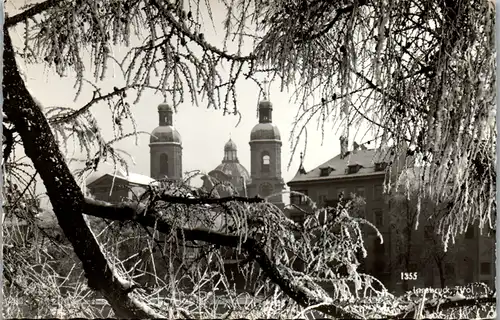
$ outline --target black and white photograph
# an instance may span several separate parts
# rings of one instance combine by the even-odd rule
[[[5,0],[3,4],[2,117],[2,265],[1,318],[10,319],[423,319],[496,319],[497,131],[496,1],[490,0]]]

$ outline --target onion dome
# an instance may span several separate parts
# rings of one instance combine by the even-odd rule
[[[271,101],[264,100],[259,103],[258,111],[259,113],[259,124],[255,125],[251,132],[250,137],[250,141],[259,140],[281,140],[280,133],[276,125],[272,124],[272,111],[273,107]]]
[[[250,174],[244,166],[239,163],[237,156],[237,147],[235,143],[231,139],[224,145],[224,157],[221,164],[211,171],[210,175],[217,176],[217,172],[221,172],[231,180],[236,187],[241,187],[245,184],[248,184],[250,181]]]
[[[237,147],[235,143],[230,139],[226,144],[225,143],[224,150],[225,152],[232,151],[237,151]]]
[[[250,140],[252,141],[257,140],[281,140],[280,133],[276,125],[275,125],[271,123],[260,123],[256,125],[255,125],[251,132],[250,136]]]

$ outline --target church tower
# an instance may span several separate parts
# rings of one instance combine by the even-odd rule
[[[264,100],[259,103],[258,111],[259,117],[259,123],[252,129],[250,137],[251,163],[251,183],[247,186],[249,197],[257,196],[266,197],[272,194],[283,192],[285,184],[282,177],[281,166],[281,148],[282,144],[279,130],[272,122],[272,105],[270,101]],[[281,194],[268,199],[271,202],[282,208],[284,207],[282,195]]]
[[[178,181],[182,179],[182,145],[180,133],[173,126],[173,108],[167,104],[161,104],[158,106],[159,122],[159,126],[152,131],[149,145],[150,149],[150,174],[152,178],[157,180],[166,179],[173,181]]]

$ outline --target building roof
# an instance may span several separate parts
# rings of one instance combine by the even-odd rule
[[[304,173],[298,172],[292,180],[287,184],[305,181],[315,181],[336,179],[340,178],[357,177],[384,175],[386,171],[375,171],[375,163],[382,162],[389,162],[389,155],[387,151],[382,151],[378,149],[368,149],[364,150],[358,150],[349,152],[344,158],[340,154],[311,170]],[[359,170],[355,173],[348,173],[348,167],[351,165],[360,165]],[[330,168],[328,174],[323,176],[320,175],[322,168]]]
[[[117,172],[115,175],[107,173],[102,174],[92,175],[88,178],[86,182],[87,186],[90,186],[105,178],[105,177],[109,177],[119,179],[123,181],[129,182],[131,184],[141,186],[147,186],[152,184],[157,181],[148,176],[143,175],[129,172],[128,174],[121,172]]]
[[[231,140],[233,139],[229,139],[229,141],[225,144],[224,149],[224,151],[237,151],[237,147],[235,143]]]
[[[268,122],[270,123],[260,123],[256,124],[252,130],[250,135],[250,139],[251,141],[260,140],[281,140],[280,132],[279,132],[278,128],[275,124]]]
[[[156,128],[152,131],[150,139],[150,143],[160,143],[165,142],[176,143],[181,144],[182,142],[181,136],[177,130],[172,126],[168,125],[169,126],[160,126]]]
[[[224,162],[220,164],[217,167],[209,173],[209,175],[213,173],[215,171],[220,171],[226,175],[230,177],[240,177],[244,178],[246,184],[250,183],[250,175],[246,168],[238,162]]]
[[[158,111],[168,111],[173,112],[173,108],[169,105],[165,103],[162,103],[158,105]]]
[[[237,147],[235,143],[230,138],[229,141],[225,144],[224,149],[224,157],[221,164],[220,164],[214,169],[208,173],[210,176],[222,179],[223,180],[230,180],[233,178],[243,178],[244,184],[248,184],[250,181],[250,174],[244,166],[240,164],[237,155]]]

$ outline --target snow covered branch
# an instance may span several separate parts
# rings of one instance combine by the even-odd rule
[[[488,296],[486,297],[468,297],[470,298],[461,297],[457,299],[456,297],[448,298],[443,298],[438,301],[431,300],[424,302],[423,308],[418,302],[411,310],[409,310],[395,316],[390,317],[387,319],[415,319],[419,313],[424,314],[432,313],[439,311],[444,311],[448,309],[478,306],[490,304],[496,304],[496,296]]]
[[[22,12],[11,17],[6,17],[5,24],[3,24],[7,27],[12,27],[21,22],[23,22],[51,8],[64,1],[65,0],[47,0],[36,4],[30,8]]]
[[[161,218],[161,213],[153,209],[146,209],[140,206],[127,204],[115,205],[86,198],[84,209],[87,215],[118,221],[134,221],[146,227],[154,228],[158,231],[168,235],[173,233],[180,239],[187,241],[200,241],[216,245],[233,248],[242,247],[259,265],[268,278],[274,283],[287,295],[303,307],[311,307],[330,316],[338,318],[357,318],[357,315],[337,306],[333,300],[325,301],[323,297],[315,296],[306,288],[295,282],[292,276],[284,270],[286,269],[272,261],[264,249],[262,243],[252,238],[243,239],[239,236],[198,228],[194,229],[182,228],[176,228]],[[208,201],[212,203],[219,203],[232,200],[239,197],[234,197],[223,199],[191,199],[175,197],[170,197],[171,202],[189,204],[204,203]],[[241,198],[242,201],[256,202],[261,199]]]

